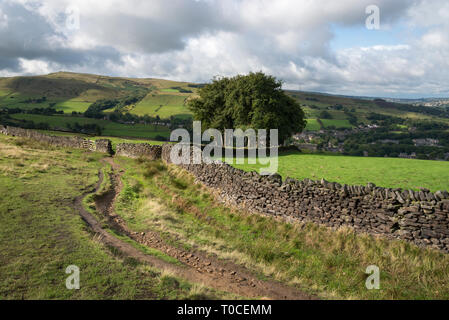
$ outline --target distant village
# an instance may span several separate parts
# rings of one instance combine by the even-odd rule
[[[331,130],[307,131],[297,134],[292,137],[292,143],[299,149],[303,151],[345,154],[345,142],[348,137],[363,133],[370,133],[370,132],[380,128],[380,126],[375,124],[369,124],[367,125],[360,125],[351,129],[337,130]],[[411,139],[414,147],[428,147],[443,148],[440,144],[440,140],[428,137],[428,138]],[[381,139],[370,143],[372,145],[400,145],[402,141],[393,139]],[[407,159],[418,159],[418,156],[416,152],[412,152],[408,153],[404,152],[398,152],[397,157]],[[449,152],[445,153],[443,158],[439,158],[434,160],[442,160],[449,161]],[[363,156],[367,157],[372,156],[380,156],[378,155],[372,155],[367,151],[363,151]],[[409,130],[414,132],[414,127]],[[387,153],[384,157],[390,157]]]

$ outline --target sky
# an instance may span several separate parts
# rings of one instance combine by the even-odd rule
[[[406,98],[433,97],[449,97],[449,1],[445,0],[180,0],[101,0],[0,0],[0,76],[37,75],[60,71],[68,71],[127,77],[160,78],[204,83],[216,76],[231,76],[250,72],[263,71],[282,80],[286,89],[332,93],[346,95]]]

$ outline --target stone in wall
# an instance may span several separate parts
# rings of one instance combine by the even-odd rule
[[[95,141],[95,149],[97,152],[106,153],[112,155],[113,153],[112,144],[110,140],[106,139],[103,139]]]
[[[151,160],[156,160],[161,158],[162,146],[151,145],[146,143],[137,144],[123,143],[117,145],[116,152],[116,156],[121,156],[133,158],[145,158]]]

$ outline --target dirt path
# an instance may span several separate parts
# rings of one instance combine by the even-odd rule
[[[76,206],[83,218],[95,232],[99,235],[102,242],[117,249],[125,255],[147,263],[159,269],[169,271],[179,277],[195,283],[201,283],[205,286],[251,298],[264,298],[282,300],[309,300],[314,298],[296,289],[274,281],[263,281],[258,279],[248,270],[231,262],[226,262],[200,252],[188,251],[166,244],[157,232],[137,233],[130,230],[123,219],[114,213],[114,205],[122,187],[121,176],[123,172],[111,157],[103,160],[111,165],[112,169],[111,182],[112,188],[101,196],[96,199],[97,210],[107,218],[109,226],[117,232],[128,237],[141,244],[158,250],[180,261],[184,266],[175,265],[150,255],[146,255],[131,245],[116,238],[103,229],[96,219],[83,208],[82,201],[87,194],[76,198]],[[98,190],[103,180],[103,175],[100,171],[100,178],[94,191]]]

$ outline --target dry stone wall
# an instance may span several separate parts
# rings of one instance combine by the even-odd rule
[[[377,187],[371,183],[365,186],[350,186],[331,182],[306,179],[302,181],[288,178],[283,181],[280,175],[262,176],[255,172],[245,172],[222,162],[218,161],[211,164],[187,165],[180,165],[193,174],[199,182],[213,189],[223,202],[255,212],[297,221],[312,222],[332,227],[350,226],[357,231],[405,240],[424,247],[433,247],[449,253],[449,193],[445,191],[431,192],[425,189],[418,191]],[[106,139],[94,141],[77,137],[50,136],[33,130],[0,126],[0,133],[13,136],[26,137],[58,146],[85,149],[112,154],[111,141]],[[118,144],[116,155],[134,158],[146,158],[150,160],[162,159],[165,163],[171,163],[170,156],[172,145],[154,146],[147,144]]]
[[[428,246],[449,252],[449,194],[446,190],[432,193],[424,189],[420,191],[380,188],[373,184],[365,186],[351,186],[328,182],[324,180],[316,181],[306,179],[302,181],[288,178],[284,180],[277,174],[269,176],[262,176],[255,172],[245,172],[218,161],[211,164],[189,165],[180,165],[195,176],[198,181],[215,190],[221,200],[229,204],[238,206],[251,211],[298,221],[312,222],[332,227],[351,226],[357,231],[401,239],[412,242],[420,246]],[[171,145],[163,145],[162,158],[166,163],[171,163],[170,158]]]
[[[156,160],[161,158],[162,146],[152,145],[145,143],[137,144],[123,143],[117,145],[116,152],[116,156],[122,156],[132,158],[145,158],[151,160]]]
[[[110,140],[106,139],[95,140],[95,151],[103,153],[111,154],[112,155],[114,153],[112,148],[112,144]]]
[[[11,136],[23,137],[50,144],[56,146],[72,148],[83,149],[105,153],[112,154],[112,146],[111,141],[106,139],[100,140],[95,141],[75,136],[55,136],[49,135],[33,130],[25,129],[14,127],[6,126],[8,127],[0,126],[0,133]]]

